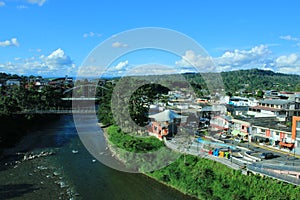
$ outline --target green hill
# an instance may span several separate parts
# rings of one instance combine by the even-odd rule
[[[297,75],[278,73],[271,71],[256,69],[252,69],[248,70],[241,70],[225,72],[221,72],[221,74],[226,92],[230,92],[232,93],[236,92],[240,90],[245,90],[247,94],[254,92],[258,90],[268,90],[289,91],[293,92],[296,91],[300,91],[300,76]],[[206,88],[202,77],[198,74],[193,74],[189,73],[184,75],[193,85],[199,88]],[[212,75],[214,73],[202,74],[202,76]]]

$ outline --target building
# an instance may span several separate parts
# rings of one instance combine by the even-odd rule
[[[234,136],[238,137],[242,137],[244,141],[247,140],[248,140],[251,130],[251,122],[250,124],[249,119],[247,120],[245,120],[241,118],[237,119],[238,118],[234,118],[233,120],[232,118],[231,134]]]
[[[280,149],[284,149],[287,151],[295,151],[295,153],[300,154],[300,117],[293,117],[293,127],[286,126],[276,120],[276,117],[250,118],[246,118],[240,117],[238,118],[232,119],[231,134],[234,136],[238,136],[243,137],[243,140],[249,140],[256,143],[266,145]]]
[[[295,98],[292,100],[272,99],[268,99],[260,101],[257,106],[250,107],[248,112],[247,113],[248,115],[252,115],[255,117],[275,117],[280,121],[286,121],[291,120],[292,116],[300,116],[300,103],[299,99]]]
[[[172,137],[177,134],[177,126],[181,124],[182,123],[186,123],[187,121],[187,116],[183,116],[178,114],[171,110],[166,110],[157,114],[149,115],[149,117],[151,120],[148,131],[150,135],[154,136],[161,140],[165,137]]]
[[[292,126],[292,142],[296,143],[295,144],[295,153],[300,154],[300,117],[295,116],[293,117]]]
[[[274,147],[281,147],[285,148],[285,145],[282,143],[290,143],[292,134],[291,132],[291,128],[283,125],[281,124],[273,118],[264,118],[262,119],[253,121],[252,126],[252,134],[253,142],[264,143],[268,145],[270,145]]]
[[[255,106],[259,103],[258,102],[255,98],[248,98],[236,96],[230,98],[228,104],[231,105],[239,107],[242,106]]]
[[[232,118],[229,116],[215,116],[210,120],[210,124],[211,128],[222,131],[228,131],[232,124]]]
[[[20,81],[17,79],[10,79],[6,81],[6,86],[12,86],[17,85],[15,86],[20,86]]]

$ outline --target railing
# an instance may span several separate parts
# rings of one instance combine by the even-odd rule
[[[282,181],[292,184],[296,185],[300,185],[300,179],[295,178],[290,176],[291,175],[284,175],[279,173],[273,172],[267,169],[266,169],[262,167],[266,167],[264,165],[259,167],[258,167],[254,165],[248,165],[247,168],[250,171],[252,171],[256,173],[260,173],[260,174],[268,176],[272,178],[275,178]]]
[[[230,160],[213,156],[207,153],[207,150],[204,149],[199,147],[199,149],[197,150],[193,150],[189,148],[187,148],[179,144],[175,144],[172,142],[167,141],[165,137],[164,140],[165,145],[168,147],[168,148],[180,153],[183,153],[188,154],[205,158],[221,163],[231,168],[236,170],[240,169],[240,166],[235,163],[232,163]]]
[[[295,171],[300,173],[300,167],[298,166],[293,166],[281,165],[269,164],[265,164],[253,163],[253,166],[261,168],[276,170],[287,171]]]
[[[24,109],[23,111],[20,111],[16,114],[95,114],[96,112],[94,108],[84,108],[74,109],[70,108],[70,109],[63,108],[61,109],[54,109],[44,110],[34,109],[28,110]]]

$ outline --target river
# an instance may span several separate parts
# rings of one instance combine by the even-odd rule
[[[154,200],[164,199],[168,200],[193,199],[144,175],[122,172],[110,168],[95,160],[85,148],[78,136],[73,120],[72,115],[62,115],[59,119],[52,122],[31,133],[23,139],[16,148],[8,150],[6,153],[21,152],[50,152],[55,152],[55,155],[22,162],[16,165],[7,167],[2,167],[0,171],[0,199],[52,199],[77,199],[118,200],[137,200],[141,199],[145,200],[156,199]]]

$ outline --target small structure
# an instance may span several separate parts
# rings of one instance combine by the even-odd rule
[[[16,79],[10,79],[6,81],[6,86],[12,86],[17,85],[15,86],[20,86],[20,80]]]
[[[210,122],[210,126],[215,129],[222,131],[228,131],[232,123],[232,118],[229,116],[216,116],[212,118]]]
[[[150,126],[149,129],[149,135],[152,135],[162,140],[164,136],[165,137],[171,137],[177,134],[177,126],[181,123],[186,123],[187,119],[187,116],[183,116],[178,114],[171,110],[165,110],[165,111],[152,115],[148,116],[151,120]]]

